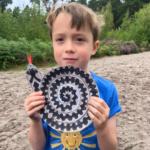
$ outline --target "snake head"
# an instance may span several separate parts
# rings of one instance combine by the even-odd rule
[[[34,64],[29,64],[26,70],[26,77],[28,81],[32,92],[35,91],[35,92],[40,90],[40,87],[39,89],[42,78],[41,74],[38,68],[33,65]]]
[[[27,73],[33,77],[35,77],[36,73],[38,73],[38,70],[34,69],[36,68],[32,68],[28,70]]]

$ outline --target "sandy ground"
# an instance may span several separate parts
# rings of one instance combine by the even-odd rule
[[[118,91],[119,99],[121,105],[123,109],[123,111],[117,114],[117,126],[118,146],[118,150],[150,150],[150,52],[141,53],[130,55],[107,57],[91,60],[89,64],[89,69],[98,75],[114,82],[116,86]],[[0,136],[0,150],[31,150],[31,148],[27,138],[27,136],[29,129],[29,120],[25,113],[23,105],[25,100],[27,96],[30,92],[29,86],[25,76],[25,71],[16,72],[10,71],[8,72],[0,72]],[[43,76],[47,72],[53,68],[41,69],[40,70]]]

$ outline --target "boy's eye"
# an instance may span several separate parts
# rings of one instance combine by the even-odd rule
[[[59,38],[55,41],[63,41],[63,38]]]
[[[81,42],[85,40],[81,38],[77,38],[76,41],[77,41]]]

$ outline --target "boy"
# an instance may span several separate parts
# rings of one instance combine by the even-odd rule
[[[109,81],[97,76],[91,72],[87,69],[88,65],[91,55],[95,54],[98,48],[99,44],[98,38],[101,26],[103,24],[102,17],[98,16],[90,9],[80,4],[76,3],[70,3],[60,6],[56,10],[52,9],[49,14],[47,18],[47,23],[49,27],[50,35],[54,51],[54,56],[56,61],[59,66],[63,66],[72,65],[76,67],[80,68],[90,74],[97,84],[100,95],[100,98],[96,97],[91,97],[87,104],[89,109],[88,114],[93,122],[90,126],[90,129],[96,130],[97,135],[90,134],[95,142],[94,144],[82,143],[82,138],[77,147],[76,144],[77,141],[73,141],[73,136],[69,144],[69,138],[63,146],[58,148],[57,146],[63,144],[64,142],[63,140],[67,138],[68,134],[64,138],[61,138],[61,143],[52,144],[54,138],[56,142],[59,137],[58,135],[54,135],[51,131],[52,130],[40,117],[38,113],[39,110],[44,107],[45,102],[44,97],[41,92],[35,92],[30,94],[27,98],[24,105],[25,109],[27,113],[30,118],[29,140],[33,149],[36,150],[46,150],[63,149],[76,150],[85,149],[116,150],[117,146],[116,125],[116,113],[122,110],[118,102],[118,98],[116,89],[113,83]],[[74,137],[79,134],[78,132]]]

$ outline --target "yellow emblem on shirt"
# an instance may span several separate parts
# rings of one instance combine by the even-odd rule
[[[96,133],[96,131],[95,131],[88,135],[84,136],[81,136],[83,135],[79,132],[66,132],[62,133],[58,131],[57,132],[62,136],[58,136],[54,134],[51,131],[50,134],[52,137],[61,139],[61,142],[59,143],[51,144],[51,147],[54,148],[55,148],[61,145],[63,146],[62,150],[65,150],[65,148],[69,150],[76,150],[74,149],[80,150],[79,146],[82,145],[83,145],[90,148],[96,148],[96,144],[89,144],[82,142],[82,139],[84,139],[94,136]]]

